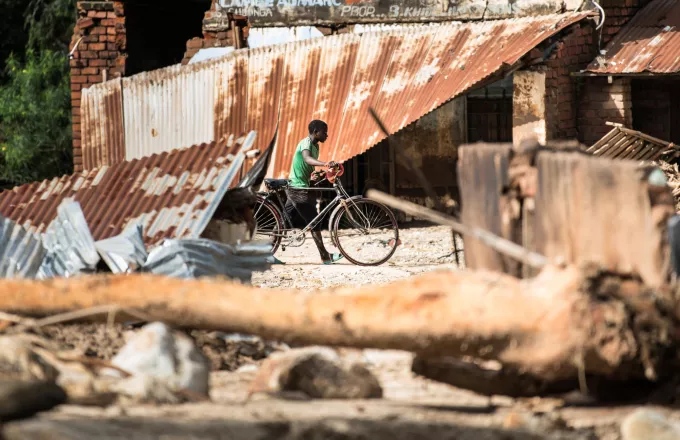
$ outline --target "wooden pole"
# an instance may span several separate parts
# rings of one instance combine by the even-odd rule
[[[397,198],[376,190],[368,190],[367,197],[378,202],[420,218],[442,225],[448,226],[460,234],[474,237],[490,247],[522,263],[537,269],[541,269],[547,265],[548,261],[546,257],[538,253],[529,250],[515,243],[480,228],[465,225],[448,216],[422,206]]]

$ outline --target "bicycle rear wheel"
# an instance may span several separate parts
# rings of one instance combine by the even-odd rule
[[[399,233],[396,218],[391,210],[385,206],[372,200],[362,199],[347,201],[344,209],[340,210],[333,222],[331,234],[334,243],[345,258],[354,264],[362,266],[376,266],[384,263],[391,258],[399,244]]]
[[[253,240],[266,242],[272,245],[272,255],[276,252],[281,242],[284,225],[282,215],[277,207],[263,196],[257,195],[258,200],[253,210],[256,227],[255,232],[253,235]]]

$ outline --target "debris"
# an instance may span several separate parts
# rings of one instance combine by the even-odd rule
[[[10,220],[0,216],[0,278],[12,278],[16,277],[29,278],[35,277],[45,256],[46,252],[39,237],[27,231],[22,227]]]
[[[112,360],[113,365],[131,373],[133,377],[125,381],[124,388],[132,394],[139,393],[143,396],[160,384],[164,384],[169,392],[185,390],[204,396],[208,396],[209,384],[209,368],[207,360],[197,348],[190,337],[180,331],[174,331],[164,323],[155,322],[145,326],[141,331],[134,336]],[[119,372],[114,371],[110,373],[121,376]]]
[[[110,269],[112,273],[126,273],[136,271],[144,264],[148,257],[144,242],[143,230],[142,226],[137,223],[125,229],[120,235],[95,242],[95,247],[101,257]]]
[[[622,440],[676,440],[680,438],[680,425],[669,420],[659,413],[648,409],[638,409],[626,418],[621,425]]]
[[[66,402],[67,398],[66,394],[62,388],[57,385],[52,381],[22,381],[1,379],[0,382],[0,423],[28,418],[40,412],[47,411]]]
[[[94,273],[96,266],[100,259],[91,234],[79,203],[66,198],[58,207],[58,214],[43,236],[43,241],[48,253],[40,269],[39,278],[49,278],[59,276],[68,277],[83,273]]]
[[[270,267],[271,245],[251,243],[236,245],[228,245],[205,239],[186,239],[182,240],[165,240],[161,245],[150,252],[148,259],[142,268],[142,272],[146,272],[180,278],[196,278],[206,276],[222,275],[245,282],[251,281],[253,271],[264,271]]]
[[[589,269],[547,267],[536,278],[524,280],[501,274],[479,271],[437,272],[384,285],[359,288],[339,288],[310,295],[297,291],[254,288],[221,280],[182,280],[148,275],[96,276],[44,281],[0,280],[0,310],[33,316],[116,303],[122,310],[133,310],[173,326],[249,334],[289,343],[404,350],[414,352],[424,359],[446,356],[498,361],[506,371],[521,371],[525,376],[546,382],[574,381],[584,375],[615,378],[619,380],[664,378],[674,368],[668,356],[677,346],[673,319],[660,292],[653,291],[635,280],[620,279]],[[645,325],[636,325],[638,317],[644,317]],[[107,319],[103,314],[92,318]]]
[[[333,350],[320,347],[311,347],[302,349],[295,349],[287,352],[274,354],[264,361],[250,385],[249,394],[264,393],[285,396],[291,393],[299,392],[311,398],[334,399],[359,399],[382,398],[382,389],[378,381],[369,370],[362,365],[357,363],[347,366],[341,364],[338,357]]]

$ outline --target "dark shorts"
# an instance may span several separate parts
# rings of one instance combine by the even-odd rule
[[[285,206],[286,215],[293,221],[293,227],[301,229],[305,227],[318,215],[316,207],[317,201],[317,192],[294,188],[288,188],[286,191],[287,200]],[[313,230],[317,231],[321,230],[323,221],[319,223]]]

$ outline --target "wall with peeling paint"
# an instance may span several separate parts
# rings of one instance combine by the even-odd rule
[[[395,23],[472,20],[505,19],[567,12],[576,10],[581,4],[583,0],[393,0],[387,1],[371,0],[274,0],[214,0],[214,13],[204,22],[211,27],[225,21],[227,13],[247,16],[252,26],[321,25],[331,25],[361,23]]]

